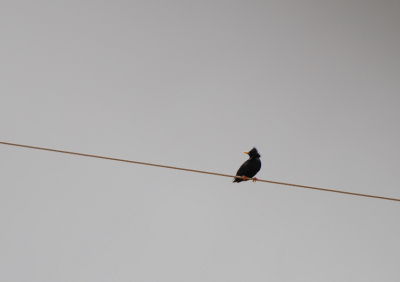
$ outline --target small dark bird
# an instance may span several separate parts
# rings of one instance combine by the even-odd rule
[[[243,163],[239,169],[236,174],[236,176],[240,176],[244,178],[245,179],[236,178],[232,181],[237,183],[248,180],[245,178],[253,178],[258,172],[261,168],[261,163],[260,159],[261,155],[260,155],[255,147],[253,149],[248,152],[243,152],[249,155],[249,159]],[[253,182],[254,182],[258,179],[254,177]]]

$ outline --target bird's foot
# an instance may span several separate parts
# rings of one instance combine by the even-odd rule
[[[255,176],[252,181],[252,182],[256,182],[258,180]]]
[[[247,177],[245,176],[243,176],[243,181],[246,181],[247,179]]]

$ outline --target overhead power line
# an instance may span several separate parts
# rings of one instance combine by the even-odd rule
[[[88,154],[52,149],[32,146],[12,143],[4,142],[0,141],[0,144],[21,147],[61,153],[95,158],[117,161],[151,166],[173,169],[193,172],[214,175],[233,178],[238,178],[243,179],[243,177],[211,172],[182,168],[170,166],[148,163],[122,159],[117,158],[113,158]],[[384,197],[365,194],[349,192],[337,190],[321,188],[309,186],[287,183],[267,180],[257,179],[258,182],[263,182],[275,184],[284,185],[303,188],[344,194],[358,196],[374,198],[386,200],[396,201],[400,201],[400,199]],[[252,180],[255,178],[245,178],[248,180]]]

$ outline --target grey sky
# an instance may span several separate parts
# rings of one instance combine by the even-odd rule
[[[248,157],[241,152],[258,147],[263,165],[257,178],[391,197],[400,198],[400,16],[400,1],[32,1],[2,1],[0,12],[0,122],[1,141],[233,174]],[[394,202],[306,190],[263,183],[233,183],[227,178],[16,148],[0,145],[1,162],[0,197],[0,281],[396,281],[400,275],[400,205]]]

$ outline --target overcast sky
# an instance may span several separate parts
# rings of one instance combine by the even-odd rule
[[[256,146],[261,154],[262,166],[257,178],[396,198],[400,198],[400,1],[294,1],[2,1],[0,5],[0,141],[232,174],[248,157],[242,153]],[[263,183],[232,184],[229,178],[75,156],[0,145],[0,281],[7,281],[287,281],[397,281],[400,276],[400,203]]]

